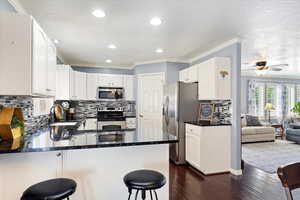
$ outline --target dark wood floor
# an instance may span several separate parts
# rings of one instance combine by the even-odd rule
[[[246,164],[242,176],[234,176],[230,174],[226,174],[210,176],[205,176],[196,172],[187,166],[177,166],[173,164],[170,164],[170,200],[285,200],[284,190],[281,186],[278,178],[276,174],[270,174]],[[295,200],[300,198],[300,192],[295,191]]]

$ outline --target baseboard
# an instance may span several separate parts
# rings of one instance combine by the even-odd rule
[[[238,176],[242,175],[242,170],[241,169],[239,170],[234,169],[230,169],[230,173],[236,176]]]

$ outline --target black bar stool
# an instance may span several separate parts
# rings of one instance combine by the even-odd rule
[[[31,186],[27,189],[24,192],[21,198],[21,200],[60,200],[67,199],[69,200],[69,197],[76,191],[76,187],[77,185],[75,181],[70,179],[63,178],[59,178],[57,179],[53,179],[41,182]]]
[[[151,199],[152,200],[153,200],[152,191],[154,191],[155,196],[157,200],[158,200],[157,194],[155,190],[162,188],[166,183],[166,180],[164,175],[158,172],[151,170],[138,170],[129,173],[123,178],[124,182],[128,188],[129,195],[128,200],[130,200],[131,195],[133,189],[137,190],[135,196],[135,200],[136,200],[138,195],[139,191],[141,191],[141,195],[143,200],[146,199],[146,191],[149,191]]]

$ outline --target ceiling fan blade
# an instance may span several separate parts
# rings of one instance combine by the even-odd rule
[[[288,64],[279,64],[275,65],[268,65],[269,68],[281,68],[289,66]]]

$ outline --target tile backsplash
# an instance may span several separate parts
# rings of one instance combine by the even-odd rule
[[[33,97],[19,96],[0,96],[0,109],[3,107],[18,107],[22,108],[23,113],[25,122],[25,131],[28,133],[32,133],[36,130],[40,128],[45,127],[48,125],[49,117],[49,115],[44,113],[41,115],[34,115]]]
[[[72,106],[70,107],[75,107],[75,116],[78,117],[87,117],[92,118],[97,117],[97,108],[99,107],[103,107],[107,106],[112,107],[122,107],[124,108],[124,112],[130,114],[134,114],[134,116],[136,111],[135,106],[135,101],[109,101],[89,100],[82,100],[84,101],[78,100],[72,100],[70,101],[66,101]],[[62,100],[59,100],[54,103],[60,103],[65,102]]]

